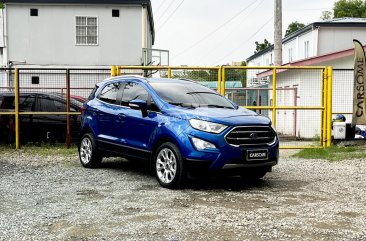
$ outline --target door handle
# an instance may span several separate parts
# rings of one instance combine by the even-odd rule
[[[100,111],[96,109],[93,109],[92,115],[95,116],[99,115]]]
[[[120,119],[127,117],[125,116],[127,115],[123,113],[119,113],[118,116]]]

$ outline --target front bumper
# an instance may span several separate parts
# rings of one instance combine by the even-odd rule
[[[277,165],[279,157],[279,142],[277,137],[275,142],[270,145],[265,144],[257,145],[250,145],[238,147],[230,145],[225,141],[225,134],[228,132],[217,135],[216,134],[206,133],[192,129],[188,130],[190,131],[181,134],[181,143],[185,143],[181,148],[183,156],[186,162],[188,169],[207,169],[214,170],[240,168],[253,168],[270,167]],[[191,140],[192,137],[199,138],[212,143],[217,147],[215,149],[203,150],[196,150]],[[247,160],[247,150],[264,150],[268,150],[268,159],[264,160]]]

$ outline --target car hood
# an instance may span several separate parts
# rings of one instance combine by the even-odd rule
[[[197,119],[209,121],[223,124],[228,125],[270,125],[271,123],[270,119],[264,116],[258,115],[257,113],[247,109],[239,107],[238,109],[209,108],[203,108],[203,107],[192,109],[188,109],[177,107],[175,108],[171,108],[166,111],[168,115],[183,119]]]

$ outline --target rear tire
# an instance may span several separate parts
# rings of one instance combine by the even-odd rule
[[[163,144],[157,149],[156,154],[154,158],[154,164],[155,174],[158,181],[160,185],[166,188],[174,189],[181,188],[183,183],[186,178],[186,174],[184,169],[182,156],[179,150],[176,145],[170,142],[168,142]]]
[[[100,166],[101,160],[102,162],[102,157],[99,152],[97,148],[95,140],[92,134],[87,133],[83,135],[80,141],[78,151],[79,149],[79,159],[82,165],[87,168],[94,168]]]

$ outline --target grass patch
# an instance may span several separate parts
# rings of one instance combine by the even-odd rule
[[[315,149],[304,149],[297,153],[292,156],[307,159],[323,159],[331,161],[339,161],[352,159],[356,159],[365,158],[365,154],[364,147],[362,146],[343,147],[331,146],[333,147],[322,149],[323,148]]]
[[[66,157],[71,155],[75,155],[78,153],[77,150],[77,146],[73,145],[69,148],[67,148],[65,144],[49,144],[43,143],[41,144],[29,144],[21,146],[20,152],[24,154],[32,155],[47,156],[62,156]],[[0,154],[11,153],[16,153],[17,151],[14,145],[1,145],[0,148]]]

